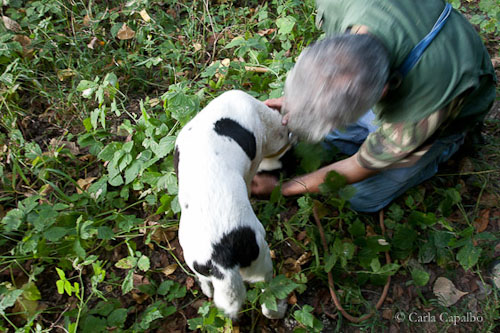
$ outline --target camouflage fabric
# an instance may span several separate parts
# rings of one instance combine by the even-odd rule
[[[370,133],[360,148],[357,154],[358,163],[365,168],[373,170],[380,170],[412,166],[429,150],[435,140],[447,127],[459,113],[463,104],[463,98],[460,97],[453,100],[448,106],[433,113],[418,122],[398,123],[382,123],[380,127],[374,132]]]

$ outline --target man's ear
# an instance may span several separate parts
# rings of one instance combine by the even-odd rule
[[[388,92],[389,88],[389,84],[386,84],[383,89],[382,93],[381,98],[385,97]]]
[[[282,125],[285,126],[288,124],[289,116],[290,116],[288,112],[287,114],[284,115],[282,119]]]

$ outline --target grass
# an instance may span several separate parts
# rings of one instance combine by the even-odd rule
[[[499,137],[500,122],[490,118],[483,132],[487,144],[473,146],[475,153],[456,157],[432,180],[408,192],[386,209],[386,235],[382,235],[376,216],[352,212],[346,202],[352,192],[333,175],[320,195],[283,198],[276,191],[269,200],[253,200],[254,207],[267,232],[277,274],[268,293],[261,293],[263,284],[248,287],[248,300],[238,323],[229,321],[201,294],[191,272],[185,266],[176,235],[178,220],[177,184],[173,169],[173,143],[180,128],[214,97],[229,89],[242,89],[261,99],[280,96],[286,74],[303,48],[322,34],[314,26],[314,1],[175,1],[29,1],[9,0],[0,9],[4,18],[0,28],[0,236],[0,330],[11,332],[164,331],[182,330],[233,331],[386,331],[390,329],[425,330],[427,324],[408,320],[409,313],[462,315],[471,312],[481,315],[482,322],[437,323],[440,331],[452,331],[458,327],[483,332],[493,332],[499,317],[498,289],[491,284],[489,269],[498,253]],[[351,324],[337,314],[328,294],[327,271],[332,272],[340,300],[348,312],[358,316],[371,311],[389,275],[392,279],[391,291],[380,312],[362,324]],[[452,307],[441,307],[431,287],[438,276],[447,277],[468,294]],[[294,152],[301,172],[311,171],[326,160],[317,147],[300,144]],[[473,15],[485,38],[497,39],[497,23],[486,0]],[[290,294],[286,320],[270,321],[260,315],[260,303],[272,305],[275,299]],[[312,215],[314,206],[320,213],[331,255],[325,257]],[[385,264],[385,251],[389,250],[394,263]],[[403,313],[407,318],[398,323],[395,314]]]

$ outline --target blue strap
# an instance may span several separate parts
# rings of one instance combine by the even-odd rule
[[[443,11],[440,16],[431,30],[412,50],[402,64],[397,70],[404,78],[408,73],[420,59],[422,55],[425,50],[440,31],[443,27],[447,20],[451,12],[452,8],[451,4],[447,3]]]

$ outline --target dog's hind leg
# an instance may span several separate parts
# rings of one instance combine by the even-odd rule
[[[256,261],[254,261],[250,267],[241,269],[241,273],[245,281],[252,282],[259,282],[263,281],[269,283],[273,277],[273,267],[267,242],[264,241],[261,243],[259,256]],[[271,310],[262,303],[262,312],[264,316],[270,319],[280,319],[284,317],[287,307],[287,299],[277,299],[277,310]]]
[[[232,319],[236,319],[239,311],[246,298],[246,290],[241,276],[238,267],[225,271],[223,279],[212,278],[212,282],[214,289],[214,302],[216,306],[224,311],[226,315]]]

